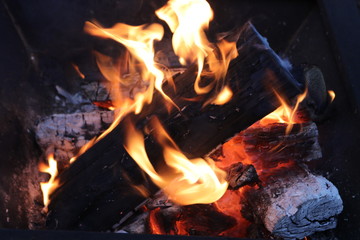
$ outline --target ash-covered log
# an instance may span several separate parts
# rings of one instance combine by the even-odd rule
[[[278,105],[274,91],[281,92],[284,96],[291,98],[300,93],[301,84],[295,80],[284,63],[271,49],[265,40],[249,22],[242,29],[238,43],[239,56],[231,62],[226,79],[234,94],[230,102],[222,106],[212,105],[203,106],[207,97],[215,93],[211,92],[196,102],[185,100],[196,96],[192,86],[198,69],[194,66],[189,68],[185,72],[174,77],[174,81],[178,89],[175,94],[170,85],[164,84],[163,89],[173,100],[182,111],[174,109],[169,113],[163,102],[161,94],[155,94],[152,104],[148,105],[140,115],[126,117],[135,120],[138,126],[145,126],[151,116],[157,116],[161,121],[181,150],[190,158],[203,156],[238,132],[244,129],[274,110]],[[81,156],[66,170],[59,176],[60,186],[51,196],[47,221],[47,227],[53,229],[107,230],[120,219],[124,219],[142,203],[148,195],[154,194],[157,190],[133,161],[123,147],[122,136],[127,126],[122,122],[109,134]],[[157,156],[156,150],[148,149],[148,156]],[[147,138],[145,145],[151,145],[151,138]],[[156,167],[157,157],[151,159]]]
[[[36,134],[37,142],[44,151],[48,154],[53,153],[56,160],[63,162],[68,162],[75,154],[79,149],[92,139],[97,136],[113,122],[114,118],[114,114],[112,111],[102,110],[95,111],[69,114],[54,114],[44,119],[37,125]]]
[[[262,223],[271,234],[286,239],[301,239],[314,233],[315,232],[328,230],[336,227],[336,216],[341,213],[343,207],[341,198],[337,189],[332,183],[323,177],[312,174],[295,164],[274,170],[273,169],[272,175],[266,179],[261,188],[252,188],[246,191],[244,195],[242,212],[243,216],[256,223]]]

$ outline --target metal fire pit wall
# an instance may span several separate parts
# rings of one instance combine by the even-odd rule
[[[210,240],[237,240],[235,239],[241,240],[238,238],[215,237],[195,236],[176,236],[154,235],[142,235],[107,233],[86,232],[54,231],[37,231],[15,230],[6,230],[2,229],[4,230],[0,230],[0,239],[5,240],[22,240],[26,239],[37,240],[97,240]],[[250,240],[248,239],[241,239],[244,240]]]
[[[155,17],[147,14],[166,2],[165,0],[110,0],[106,1],[92,0],[57,0],[39,1],[3,0],[0,4],[0,32],[3,33],[0,39],[0,157],[0,239],[9,240],[26,239],[41,240],[86,239],[91,240],[162,239],[209,239],[209,237],[198,237],[139,235],[85,232],[10,230],[14,229],[36,229],[41,228],[28,213],[31,205],[42,200],[30,198],[28,193],[30,184],[39,185],[34,180],[40,155],[33,141],[33,134],[31,128],[38,116],[51,112],[50,106],[54,101],[54,91],[56,84],[70,92],[76,89],[79,80],[77,74],[71,69],[71,63],[86,66],[93,61],[90,49],[101,44],[92,42],[82,32],[84,20],[96,19],[109,27],[116,22],[125,22],[132,25],[155,21]],[[324,158],[314,168],[327,177],[337,186],[344,201],[344,212],[340,215],[335,235],[342,239],[360,239],[360,198],[359,157],[360,127],[359,112],[360,92],[360,71],[358,58],[360,54],[359,8],[356,4],[357,0],[298,0],[294,1],[274,0],[244,0],[240,1],[226,0],[208,0],[215,11],[214,22],[210,25],[215,32],[228,31],[236,25],[240,26],[250,19],[256,27],[268,40],[272,48],[277,52],[287,56],[295,66],[304,63],[315,64],[322,69],[328,88],[337,92],[331,117],[318,124],[320,140]],[[3,2],[7,3],[17,21],[13,24],[4,7]],[[28,44],[24,43],[16,30],[16,25],[21,27]],[[35,53],[35,58],[30,60],[30,53]],[[38,204],[38,216],[42,207]],[[215,239],[232,239],[230,238],[211,238]],[[136,6],[141,3],[141,7]]]

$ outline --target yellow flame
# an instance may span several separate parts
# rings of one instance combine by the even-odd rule
[[[297,96],[296,104],[294,106],[290,106],[286,101],[280,94],[275,91],[274,92],[276,96],[281,104],[281,106],[277,108],[277,109],[260,120],[260,124],[266,124],[274,122],[283,123],[287,123],[286,134],[288,134],[291,132],[293,125],[297,123],[296,118],[296,113],[298,109],[300,103],[306,98],[307,94],[307,87],[304,92],[301,94]]]
[[[129,121],[125,139],[126,139],[125,147],[129,154],[144,171],[150,176],[154,183],[164,190],[171,200],[178,204],[185,205],[201,203],[205,204],[214,202],[220,198],[225,192],[228,185],[225,179],[227,174],[215,166],[214,162],[210,159],[206,160],[201,158],[189,159],[181,152],[162,126],[155,117],[152,121],[153,133],[157,142],[163,147],[163,155],[168,168],[166,172],[161,174],[156,171],[147,155],[144,144],[144,137],[142,133],[134,127],[133,123]]]
[[[236,58],[238,55],[237,47],[236,46],[236,42],[229,42],[223,39],[221,41],[217,43],[217,50],[219,51],[214,51],[209,54],[207,61],[209,65],[210,72],[214,75],[214,79],[216,80],[220,80],[225,78],[230,63],[232,59]]]
[[[335,92],[333,90],[329,90],[328,93],[331,99],[331,102],[333,102],[336,96]]]
[[[222,91],[218,94],[216,98],[212,103],[212,104],[219,105],[223,105],[230,101],[233,95],[233,93],[229,87],[227,86],[225,86]]]
[[[44,164],[40,164],[38,169],[42,172],[50,174],[50,178],[48,182],[41,182],[40,184],[43,195],[44,210],[47,211],[47,207],[50,201],[49,198],[50,194],[56,189],[59,183],[56,177],[58,173],[57,168],[57,163],[55,159],[54,158],[53,154],[48,155],[48,166]]]
[[[208,56],[209,71],[215,73],[215,81],[225,77],[230,61],[237,56],[236,43],[230,43],[224,40],[219,43],[217,47],[220,51],[220,56],[216,56],[213,52],[217,49],[213,44],[209,42],[204,31],[209,28],[209,23],[213,18],[213,12],[210,6],[206,0],[171,0],[164,6],[156,11],[156,15],[167,23],[173,34],[172,42],[174,51],[179,58],[180,63],[183,64],[196,62],[198,66],[198,71],[194,86],[195,92],[198,94],[204,94],[210,92],[216,83],[212,82],[205,86],[200,86],[201,76],[204,69],[205,60]]]
[[[99,68],[103,75],[109,82],[108,87],[112,101],[115,119],[111,126],[97,138],[95,138],[81,148],[78,154],[70,160],[71,164],[79,156],[114,129],[123,119],[129,113],[139,114],[145,105],[151,103],[155,88],[167,102],[175,106],[171,99],[162,91],[162,84],[165,79],[172,85],[171,79],[157,66],[160,65],[154,62],[154,42],[162,39],[165,29],[159,24],[152,24],[135,26],[119,23],[110,28],[105,28],[96,23],[86,22],[84,28],[85,32],[98,37],[112,39],[125,46],[128,52],[121,61],[113,59],[100,53],[95,53]],[[173,48],[182,64],[197,62],[198,71],[194,86],[195,91],[199,94],[209,93],[214,87],[221,92],[214,91],[217,96],[213,96],[205,103],[224,104],[230,100],[233,93],[224,81],[231,60],[237,56],[236,43],[222,40],[215,44],[210,43],[206,36],[205,31],[209,26],[209,22],[213,17],[213,13],[208,3],[204,0],[171,0],[162,8],[155,12],[160,18],[167,22],[173,34]],[[166,164],[172,174],[159,174],[152,165],[145,150],[143,134],[130,123],[125,140],[125,147],[133,159],[137,162],[159,187],[163,188],[172,200],[180,204],[209,203],[214,202],[222,196],[228,187],[225,178],[226,173],[217,168],[212,161],[199,158],[190,160],[182,153],[158,121],[154,120],[153,127],[157,140],[163,148],[163,153]],[[200,81],[205,65],[205,60],[208,66],[206,74],[210,74],[214,81],[205,86],[201,86]]]

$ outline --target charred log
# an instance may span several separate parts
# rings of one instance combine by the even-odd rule
[[[206,97],[213,96],[214,92],[209,93],[197,102],[186,100],[195,97],[193,85],[197,70],[195,66],[191,67],[183,73],[173,78],[178,90],[175,92],[166,82],[163,86],[165,92],[172,98],[181,111],[174,109],[169,113],[160,94],[155,94],[153,103],[147,106],[142,113],[136,116],[127,116],[134,120],[139,128],[147,125],[149,117],[154,116],[158,117],[183,152],[189,157],[199,157],[203,156],[235,134],[263,117],[278,106],[273,89],[291,98],[300,92],[300,85],[292,76],[281,60],[272,50],[251,24],[246,24],[242,30],[238,42],[239,56],[231,62],[226,79],[234,94],[230,102],[222,106],[210,105],[204,106]],[[129,156],[122,145],[122,138],[126,126],[122,122],[109,134],[81,156],[65,171],[59,177],[61,186],[52,194],[47,221],[48,228],[67,229],[100,230],[107,230],[117,221],[131,212],[150,194],[154,194],[157,190]],[[157,155],[155,151],[148,148],[149,156]],[[151,138],[147,138],[146,145],[151,144]]]
[[[316,124],[312,122],[301,124],[295,124],[292,130],[289,134],[285,134],[287,124],[278,123],[265,125],[266,126],[259,126],[255,125],[243,131],[233,139],[236,143],[244,144],[246,155],[251,158],[252,162],[255,163],[261,164],[263,169],[275,167],[280,163],[285,163],[293,160],[299,162],[307,162],[321,158],[322,154],[318,139],[318,132]]]
[[[274,235],[287,239],[301,239],[315,232],[335,228],[336,224],[336,217],[343,209],[342,201],[340,197],[337,189],[333,184],[323,177],[314,175],[298,166],[294,165],[290,167],[280,168],[274,171],[271,177],[267,178],[263,186],[258,189],[252,188],[245,192],[242,212],[245,217],[256,223],[261,223],[265,225],[266,229]]]

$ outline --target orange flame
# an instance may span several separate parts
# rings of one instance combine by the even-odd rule
[[[162,89],[163,82],[168,81],[172,85],[171,78],[159,66],[154,60],[154,42],[162,39],[165,29],[159,24],[151,24],[136,26],[119,23],[110,28],[105,28],[96,23],[85,22],[84,31],[94,36],[114,40],[127,48],[127,52],[123,61],[115,60],[100,53],[95,53],[98,66],[102,74],[109,82],[109,90],[112,103],[111,107],[115,114],[115,120],[108,129],[81,148],[78,154],[70,160],[71,164],[79,156],[114,129],[128,113],[140,114],[145,104],[151,104],[154,91],[158,91],[168,105],[176,106]],[[215,95],[206,101],[206,104],[225,104],[230,100],[233,94],[231,90],[224,81],[230,61],[237,56],[236,42],[228,42],[224,39],[215,44],[210,43],[206,36],[205,31],[209,26],[209,22],[213,17],[213,13],[208,3],[204,0],[170,0],[166,5],[155,13],[168,24],[173,34],[173,47],[182,64],[197,62],[198,72],[194,85],[195,91],[199,94],[209,93],[216,86]],[[199,158],[190,160],[183,155],[158,121],[154,126],[154,132],[163,148],[164,160],[173,174],[171,176],[157,173],[147,156],[144,145],[144,135],[131,126],[127,129],[133,129],[134,133],[127,132],[125,148],[133,158],[153,180],[160,187],[176,202],[180,204],[207,203],[214,202],[222,196],[226,189],[225,172],[217,168],[212,161]],[[206,86],[200,86],[200,80],[206,61],[209,69],[205,74],[211,75],[215,80]],[[78,68],[74,66],[79,73]]]
[[[83,79],[85,78],[85,75],[81,72],[79,68],[76,64],[72,64],[73,67],[79,76]]]
[[[286,130],[286,134],[288,134],[291,132],[293,125],[297,123],[296,118],[296,113],[298,109],[300,103],[306,98],[307,94],[307,88],[303,93],[297,96],[296,104],[294,106],[290,106],[287,102],[280,94],[275,91],[274,91],[278,99],[281,104],[281,106],[271,113],[266,116],[262,119],[261,118],[260,123],[261,125],[265,125],[271,123],[284,123],[288,124]]]
[[[336,96],[335,92],[333,90],[329,90],[328,93],[330,97],[331,101],[332,102],[333,102]]]
[[[166,172],[161,174],[156,171],[147,155],[144,144],[144,136],[140,131],[135,129],[133,123],[129,122],[125,138],[126,142],[124,145],[129,154],[142,169],[150,176],[154,183],[164,190],[171,200],[178,204],[185,205],[201,203],[211,203],[219,199],[225,192],[228,185],[225,179],[227,174],[215,166],[214,162],[210,159],[206,160],[201,158],[189,159],[182,153],[174,142],[167,133],[157,118],[152,119],[153,132],[157,141],[163,148],[163,155],[168,168]]]
[[[57,163],[55,159],[54,158],[53,154],[48,155],[48,166],[44,164],[40,164],[38,169],[42,172],[50,174],[50,178],[48,182],[41,182],[40,184],[43,195],[44,211],[47,211],[47,207],[50,201],[49,198],[50,194],[56,189],[59,184],[58,179],[57,181],[56,177],[58,173],[57,168]]]
[[[136,60],[145,66],[140,70],[142,80],[144,80],[148,86],[147,90],[141,94],[137,94],[131,110],[127,109],[126,112],[134,112],[137,114],[141,112],[143,105],[151,103],[153,94],[153,89],[156,88],[168,102],[174,103],[163,91],[162,86],[165,74],[155,65],[154,58],[155,55],[153,45],[155,40],[159,41],[162,39],[164,32],[163,27],[159,24],[155,24],[136,26],[132,26],[121,23],[116,24],[111,28],[103,28],[91,22],[86,22],[84,30],[88,33],[95,36],[112,39],[124,45]],[[98,64],[100,69],[104,75],[109,81],[114,82],[114,80],[118,84],[123,82],[118,71],[114,68],[110,68],[116,72],[110,72],[105,69],[104,65]],[[101,60],[97,62],[101,64]],[[125,106],[117,106],[122,108]]]

